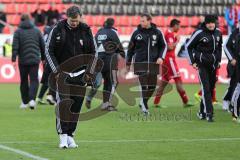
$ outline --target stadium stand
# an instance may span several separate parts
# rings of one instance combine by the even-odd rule
[[[139,19],[138,15],[143,12],[149,12],[154,16],[153,21],[163,30],[168,26],[171,19],[175,17],[181,20],[182,32],[184,34],[188,33],[190,34],[199,23],[199,16],[209,14],[215,14],[219,16],[220,28],[226,35],[226,23],[224,19],[224,11],[226,7],[232,4],[232,0],[0,0],[0,3],[4,6],[4,10],[7,15],[7,22],[12,25],[17,26],[19,22],[19,18],[21,13],[25,12],[31,13],[35,11],[38,7],[43,10],[47,11],[51,6],[59,11],[59,13],[63,13],[64,11],[69,5],[76,4],[81,6],[85,15],[85,20],[93,29],[94,34],[96,31],[102,24],[105,19],[110,16],[116,19],[116,26],[119,30],[119,34],[128,34],[138,25]],[[9,32],[6,28],[5,30]]]

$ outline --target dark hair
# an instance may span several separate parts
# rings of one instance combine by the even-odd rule
[[[21,17],[21,21],[30,20],[30,16],[27,14],[22,14]]]
[[[66,12],[67,17],[75,18],[79,15],[82,16],[82,13],[79,7],[77,6],[72,6],[68,8]]]
[[[179,25],[180,23],[180,21],[176,19],[172,19],[174,20],[171,20],[170,25],[170,27],[174,27],[175,25]]]
[[[146,17],[148,21],[152,20],[152,16],[148,13],[143,13],[139,16],[144,17]]]
[[[115,22],[116,21],[112,18],[107,18],[107,19],[104,23],[104,27],[113,27]]]

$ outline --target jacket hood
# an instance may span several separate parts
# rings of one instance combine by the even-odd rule
[[[156,29],[157,27],[157,25],[153,23],[151,23],[151,27],[148,29]],[[143,28],[142,27],[140,24],[136,27],[140,30],[145,30],[147,29]]]
[[[29,29],[34,28],[34,24],[29,20],[24,20],[26,21],[22,21],[19,26],[19,28],[25,29]]]
[[[75,29],[89,30],[90,30],[90,27],[85,23],[80,22],[77,28]],[[71,30],[74,28],[71,28],[67,22],[67,19],[65,19],[61,21],[57,24],[61,26],[62,26],[66,25],[65,26]]]
[[[216,29],[216,26],[215,29],[212,31],[211,31],[206,27],[206,23],[204,21],[200,26],[199,28],[205,31],[210,33],[214,33]]]
[[[117,31],[117,29],[113,27],[104,26],[103,28],[106,29],[112,29],[116,31]]]

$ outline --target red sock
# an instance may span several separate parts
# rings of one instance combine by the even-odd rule
[[[202,90],[199,90],[198,95],[201,96],[202,96]]]
[[[216,98],[216,88],[214,88],[212,95],[212,102],[216,102],[217,101]]]
[[[154,100],[154,104],[157,105],[160,103],[161,97],[163,95],[156,95]]]
[[[183,89],[183,91],[178,91],[178,92],[181,97],[183,103],[186,104],[188,102],[188,98],[186,93]]]

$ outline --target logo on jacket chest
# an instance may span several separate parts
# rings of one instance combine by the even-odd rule
[[[60,43],[61,39],[61,37],[62,36],[58,35],[56,37],[56,43]]]
[[[152,43],[153,48],[157,42],[156,39],[157,41],[157,35],[152,35],[152,40],[153,38]]]
[[[210,40],[206,37],[204,37],[200,40],[204,43],[208,43],[209,41]]]
[[[143,38],[141,34],[139,34],[134,38],[139,41],[143,39]]]
[[[83,45],[83,40],[81,38],[79,41],[81,45],[82,47]]]

